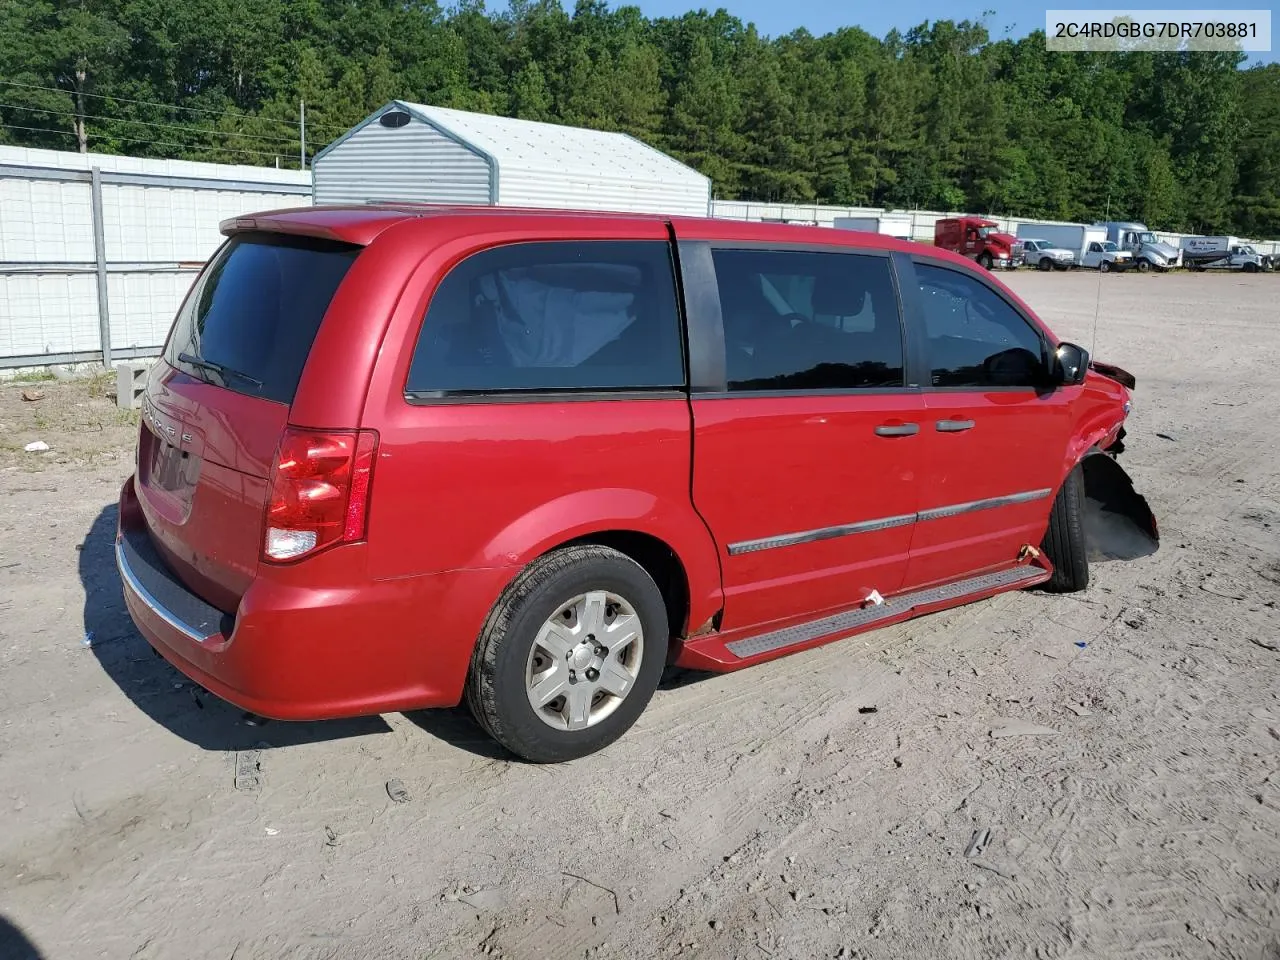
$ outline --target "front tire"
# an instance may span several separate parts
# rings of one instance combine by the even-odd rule
[[[1151,263],[1144,259],[1140,259],[1136,264],[1138,272],[1144,274],[1150,271],[1151,267]]]
[[[583,757],[606,747],[629,729],[646,707],[656,689],[665,664],[669,634],[664,598],[649,574],[632,559],[615,550],[594,544],[555,550],[527,566],[505,590],[482,627],[466,682],[466,702],[479,723],[492,737],[517,756],[537,763],[562,762]]]
[[[1046,257],[1042,257],[1038,262],[1038,269],[1045,272],[1049,271],[1053,265],[1051,261]]]
[[[1067,476],[1054,501],[1048,525],[1041,548],[1054,567],[1052,576],[1043,589],[1060,593],[1076,592],[1087,588],[1089,581],[1089,568],[1086,537],[1084,527],[1085,500],[1083,466],[1078,464]]]
[[[1107,260],[1102,260],[1100,263],[1098,268],[1100,272],[1105,273],[1111,272],[1112,269],[1111,262]]]
[[[993,270],[993,260],[990,254],[983,252],[978,259],[978,263],[985,269],[989,271]]]

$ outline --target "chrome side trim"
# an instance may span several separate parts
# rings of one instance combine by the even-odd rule
[[[168,625],[193,641],[199,643],[205,643],[215,635],[214,633],[202,634],[192,628],[164,606],[145,588],[129,567],[121,541],[117,539],[115,549],[117,567],[123,583],[139,600]]]
[[[853,535],[878,531],[911,524],[920,521],[942,519],[971,512],[1030,502],[1048,497],[1054,491],[1047,488],[930,509],[913,514],[893,516],[733,543],[728,545],[727,553],[733,556]]]
[[[917,518],[923,521],[948,518],[962,514],[1034,501],[1048,497],[1052,494],[1052,489],[1041,489],[930,509],[918,512]]]
[[[916,521],[916,513],[852,523],[730,544],[727,548],[729,555],[733,556],[770,549],[836,538],[859,533],[872,532],[910,524]]]
[[[882,605],[865,607],[767,633],[730,642],[726,646],[729,652],[742,659],[800,644],[841,632],[850,631],[907,613],[920,606],[957,600],[993,589],[1013,586],[1044,577],[1045,570],[1034,566],[1020,566],[890,598]]]

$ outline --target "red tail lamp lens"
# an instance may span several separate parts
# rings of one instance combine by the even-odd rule
[[[264,559],[277,562],[299,559],[335,544],[362,540],[365,534],[372,473],[378,439],[375,431],[318,431],[288,428],[282,437],[273,466],[265,526]]]

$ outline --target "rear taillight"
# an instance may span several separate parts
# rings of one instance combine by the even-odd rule
[[[288,428],[282,437],[272,469],[270,493],[266,513],[263,559],[276,562],[295,560],[336,544],[362,540],[365,534],[371,477],[378,439],[375,431],[323,431]]]

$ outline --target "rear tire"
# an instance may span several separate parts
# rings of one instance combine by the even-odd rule
[[[1083,467],[1077,464],[1068,475],[1053,502],[1048,526],[1041,547],[1054,567],[1052,578],[1043,585],[1045,590],[1061,593],[1076,592],[1085,589],[1089,582],[1089,567],[1084,524],[1085,501]]]
[[[466,702],[478,722],[494,739],[520,758],[541,764],[578,759],[606,747],[629,729],[646,707],[656,689],[665,664],[669,636],[666,606],[660,590],[642,566],[618,551],[594,544],[562,548],[534,561],[507,587],[487,618],[474,651],[466,684]],[[537,708],[533,702],[545,694],[562,691]],[[623,618],[635,617],[635,622],[623,630]],[[626,685],[621,695],[605,690]],[[575,712],[575,702],[586,706]]]

